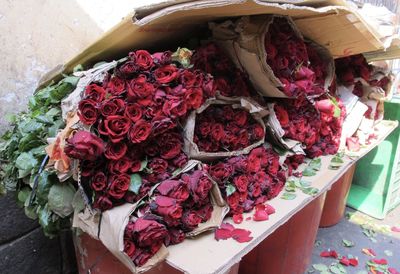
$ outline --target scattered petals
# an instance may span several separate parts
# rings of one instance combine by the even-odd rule
[[[268,204],[266,204],[265,207],[265,211],[266,211],[268,215],[274,214],[276,212],[275,209],[275,208]]]
[[[377,256],[376,255],[376,253],[370,248],[366,249],[368,248],[364,248],[363,250],[362,248],[362,252],[367,255],[373,257]]]
[[[356,258],[350,258],[349,261],[350,265],[355,267],[358,266],[358,259]]]
[[[384,258],[380,259],[373,259],[370,261],[376,264],[383,265],[387,265],[388,263],[386,259]]]
[[[264,221],[269,219],[269,216],[265,210],[256,210],[253,216],[253,220],[256,221]]]
[[[329,257],[337,259],[338,257],[338,255],[336,251],[332,250],[328,250],[326,251],[322,251],[320,254],[321,257]]]
[[[215,230],[215,238],[217,241],[221,240],[225,240],[231,238],[235,240],[240,243],[247,242],[251,241],[254,238],[250,236],[251,232],[251,231],[243,229],[240,229],[234,228],[234,226],[228,223],[223,223],[219,228]]]
[[[400,227],[393,226],[392,228],[391,226],[391,231],[394,232],[400,232]]]
[[[250,236],[251,232],[251,231],[243,229],[234,229],[232,232],[232,238],[236,240],[236,241],[240,243],[252,241],[251,240],[254,238]]]
[[[232,218],[234,223],[239,224],[243,222],[243,215],[241,214],[234,214]]]
[[[348,258],[344,256],[340,259],[340,263],[343,265],[348,266],[350,265],[350,262]]]
[[[388,270],[389,273],[392,274],[400,274],[400,272],[395,269],[396,268],[389,267]]]

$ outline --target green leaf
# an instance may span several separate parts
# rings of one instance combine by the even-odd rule
[[[316,171],[313,169],[309,167],[306,167],[304,171],[302,173],[303,176],[307,176],[307,177],[316,175]]]
[[[37,188],[36,193],[36,198],[37,202],[41,205],[45,205],[46,204],[48,200],[48,196],[52,185],[58,182],[58,178],[54,175],[51,175],[45,170],[39,175]]]
[[[281,199],[288,200],[292,200],[296,198],[296,194],[288,192],[284,192],[281,197]]]
[[[5,195],[7,192],[5,185],[4,186],[2,182],[0,182],[0,195]]]
[[[172,177],[174,177],[178,175],[178,173],[179,175],[182,170],[182,168],[178,168],[172,173]]]
[[[26,187],[22,188],[18,193],[17,196],[18,200],[21,204],[22,205],[23,205],[30,195],[31,191],[32,190],[28,187]]]
[[[230,184],[226,185],[226,195],[229,196],[233,194],[236,190],[235,186],[233,184]]]
[[[296,185],[297,181],[292,180],[288,180],[285,185],[285,190],[288,192],[295,192],[296,190]]]
[[[56,214],[63,218],[70,216],[73,211],[72,202],[76,191],[73,186],[69,183],[64,182],[55,184],[50,188],[48,196],[48,208]]]
[[[143,171],[147,166],[148,162],[147,157],[145,160],[141,161],[141,166],[139,170],[139,171]]]
[[[73,69],[73,72],[83,71],[84,69],[83,65],[81,64],[76,65]]]
[[[344,247],[352,247],[354,246],[354,242],[350,241],[351,240],[342,239],[342,243]]]
[[[37,166],[38,163],[34,156],[30,153],[22,152],[18,157],[15,162],[15,166],[18,168],[19,172],[19,178],[22,178],[28,175],[35,166]]]
[[[343,159],[337,156],[335,156],[331,159],[331,163],[338,163],[343,164],[344,163]]]
[[[85,207],[85,203],[83,198],[81,194],[81,192],[77,191],[74,196],[74,197],[72,201],[72,205],[75,211],[77,212],[81,212]]]
[[[319,247],[322,243],[322,241],[321,240],[317,240],[316,242],[315,240],[314,247]]]
[[[133,174],[132,173],[130,182],[129,191],[130,191],[136,194],[138,194],[141,186],[142,184],[142,179],[140,175],[136,173],[137,174]]]
[[[36,121],[32,119],[26,119],[20,123],[18,127],[20,131],[22,134],[27,133],[33,132],[43,128],[44,127],[43,124]]]
[[[314,264],[312,265],[314,269],[321,272],[324,271],[328,271],[328,269],[329,269],[327,265],[321,264]]]
[[[301,188],[302,192],[308,195],[314,196],[315,195],[319,193],[319,189],[314,187],[304,187],[306,188]]]
[[[319,171],[321,168],[322,163],[321,162],[321,158],[316,158],[312,160],[311,161],[308,166],[314,170],[317,171]]]
[[[39,221],[39,223],[43,228],[43,232],[44,232],[46,236],[52,237],[56,235],[56,234],[59,229],[59,224],[58,219],[52,212],[47,204],[43,207],[40,207],[37,209]]]
[[[71,84],[71,85],[75,87],[77,84],[80,78],[81,77],[73,76],[69,76],[65,77],[62,81],[62,82]],[[74,70],[76,68],[75,66]]]
[[[37,219],[38,215],[37,214],[37,206],[26,206],[25,208],[24,206],[24,211],[26,216],[29,218],[34,220]]]

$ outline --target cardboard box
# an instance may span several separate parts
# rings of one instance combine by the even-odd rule
[[[279,14],[291,16],[304,36],[327,48],[335,58],[353,54],[375,51],[384,48],[379,36],[362,18],[357,12],[346,6],[325,6],[329,4],[343,4],[340,0],[328,1],[278,1],[286,3],[300,3],[301,5],[271,3],[259,0],[222,0],[210,1],[205,0],[201,1],[174,1],[164,2],[155,6],[146,7],[128,15],[117,25],[105,34],[98,40],[64,65],[59,65],[41,79],[39,86],[44,85],[64,72],[70,72],[77,64],[92,65],[97,62],[110,60],[125,56],[130,50],[144,48],[149,49],[175,47],[195,34],[200,32],[207,28],[207,23],[217,19],[237,17],[246,15],[267,14]],[[323,7],[314,8],[303,6],[307,4]]]

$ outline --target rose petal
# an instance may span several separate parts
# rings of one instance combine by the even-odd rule
[[[391,226],[391,231],[396,232],[400,232],[400,227],[393,226],[392,228]]]
[[[265,205],[263,204],[258,204],[255,206],[255,210],[257,211],[261,210],[264,211],[265,209]]]
[[[384,258],[380,259],[372,259],[371,261],[377,264],[382,265],[387,265],[388,263],[386,259]]]
[[[269,219],[269,216],[265,210],[256,210],[253,216],[253,220],[256,221],[264,221]]]
[[[355,267],[358,266],[358,259],[356,258],[353,258],[349,259],[350,266],[351,265]]]
[[[236,240],[236,241],[240,243],[247,242],[251,241],[253,238],[254,237],[250,237],[251,231],[246,230],[242,229],[234,229],[232,232],[232,238]]]
[[[370,248],[366,249],[368,248],[364,248],[363,250],[362,248],[362,252],[367,255],[373,257],[377,256],[376,255],[376,253]]]
[[[222,223],[220,226],[221,229],[230,230],[228,231],[233,231],[235,228],[232,224],[228,223]]]
[[[320,253],[320,257],[330,257],[330,251],[323,251]]]
[[[349,259],[344,256],[340,259],[340,263],[344,265],[349,266],[350,264],[350,263]]]
[[[400,272],[395,269],[396,268],[389,267],[388,270],[389,273],[392,274],[400,274]]]
[[[225,240],[232,237],[232,231],[225,229],[224,229],[219,228],[215,230],[215,238],[217,241],[221,240]]]
[[[337,259],[338,257],[338,255],[336,251],[335,250],[331,250],[330,253],[330,257]]]
[[[234,214],[232,218],[234,223],[239,224],[243,222],[243,215],[241,214]]]
[[[265,211],[266,211],[268,215],[274,214],[276,212],[275,209],[275,208],[268,204],[266,204],[265,207]]]

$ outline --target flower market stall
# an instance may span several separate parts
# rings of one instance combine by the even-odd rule
[[[97,241],[117,259],[113,262],[129,274],[156,271],[166,263],[177,271],[188,273],[245,273],[246,259],[239,263],[250,251],[262,248],[285,225],[297,226],[308,219],[312,208],[315,216],[313,223],[297,232],[308,234],[311,242],[317,230],[326,193],[356,161],[387,137],[397,126],[397,121],[383,121],[379,98],[386,96],[391,80],[388,74],[368,64],[362,53],[383,50],[383,44],[378,34],[350,7],[333,2],[307,3],[315,7],[252,1],[177,1],[144,8],[129,16],[99,40],[66,64],[55,69],[42,79],[41,87],[29,101],[29,110],[12,121],[14,126],[3,138],[0,149],[2,190],[14,190],[28,217],[37,218],[48,236],[55,236],[60,229],[71,226],[75,234],[77,253],[85,262],[91,241]],[[78,258],[80,271],[85,274],[88,266]],[[300,253],[295,255],[307,263],[309,255]],[[296,266],[299,274],[305,271],[303,263]],[[300,216],[301,222],[290,222],[294,216]]]

